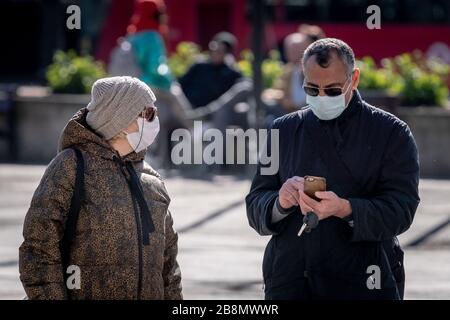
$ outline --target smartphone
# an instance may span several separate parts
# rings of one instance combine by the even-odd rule
[[[304,179],[304,193],[306,194],[317,201],[321,201],[315,196],[315,192],[320,191],[326,191],[326,180],[324,177],[310,176],[305,176]]]

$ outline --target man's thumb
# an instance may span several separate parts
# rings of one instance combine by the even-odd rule
[[[315,196],[321,199],[325,199],[330,198],[330,194],[328,192],[324,191],[316,191],[315,194]]]

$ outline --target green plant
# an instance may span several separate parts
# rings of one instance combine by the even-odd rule
[[[238,68],[245,77],[251,78],[253,73],[252,70],[252,62],[254,57],[252,51],[248,49],[244,49],[240,54],[241,59],[237,62],[237,66]]]
[[[202,54],[199,46],[192,42],[180,42],[177,46],[175,52],[169,57],[168,62],[170,68],[175,77],[179,78],[185,74],[191,65],[205,54]]]
[[[368,90],[372,89],[379,90],[383,90],[390,95],[398,95],[402,96],[404,105],[412,106],[427,105],[445,105],[448,98],[447,78],[450,73],[450,66],[436,60],[426,59],[419,50],[411,53],[405,53],[392,58],[386,58],[381,61],[381,67],[377,67],[372,58],[366,57],[356,62],[361,71],[359,88]]]
[[[401,80],[399,87],[404,100],[404,104],[413,106],[422,105],[445,105],[448,97],[448,88],[445,80],[449,72],[448,66],[435,60],[428,60],[424,58],[421,52],[417,51],[412,54],[408,53],[400,55],[389,61],[384,62],[387,67],[397,71],[400,76]]]
[[[98,79],[106,76],[106,72],[102,63],[94,60],[91,56],[78,56],[73,50],[67,51],[69,52],[58,51],[54,54],[53,63],[47,67],[46,78],[49,86],[57,93],[89,93],[94,82]]]
[[[262,69],[263,83],[264,88],[272,88],[276,79],[282,75],[283,69],[283,65],[280,59],[278,50],[271,50],[269,53],[268,58],[263,60],[261,68]],[[252,67],[253,55],[250,50],[246,49],[241,52],[241,60],[239,60],[237,64],[238,68],[244,76],[248,77],[252,77],[253,72]]]
[[[398,81],[398,77],[390,69],[386,68],[378,68],[374,61],[371,57],[363,57],[362,59],[357,61],[356,65],[360,70],[360,77],[359,88],[363,90],[381,90],[385,91],[390,94],[396,93],[396,90],[394,90],[394,83]]]

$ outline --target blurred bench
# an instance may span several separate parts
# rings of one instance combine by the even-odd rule
[[[17,154],[16,131],[16,122],[14,102],[17,87],[14,85],[0,85],[0,137],[1,141],[5,141],[7,144],[7,148],[8,154],[2,159],[14,162],[17,161]]]

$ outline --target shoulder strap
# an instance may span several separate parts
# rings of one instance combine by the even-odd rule
[[[84,161],[83,156],[80,150],[73,148],[76,155],[76,172],[75,185],[65,226],[64,234],[62,239],[60,248],[61,252],[62,262],[64,274],[68,266],[70,255],[70,250],[73,239],[75,235],[78,218],[81,204],[84,198]]]

